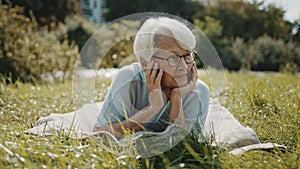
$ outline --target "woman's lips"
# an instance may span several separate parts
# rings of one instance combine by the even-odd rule
[[[177,75],[174,75],[174,77],[182,77],[187,76],[187,73],[183,74]]]

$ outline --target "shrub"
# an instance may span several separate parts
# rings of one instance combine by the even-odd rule
[[[140,25],[140,21],[128,20],[122,20],[104,25],[97,25],[90,22],[84,18],[77,16],[71,16],[66,18],[65,24],[60,24],[60,29],[57,31],[60,37],[64,34],[67,34],[70,42],[75,41],[79,48],[81,52],[80,59],[80,66],[91,69],[105,68],[120,67],[130,64],[131,62],[138,61],[133,53],[133,44],[134,36],[128,36],[130,35],[134,35]]]
[[[55,79],[57,72],[62,71],[63,75],[59,77],[65,79],[70,76],[70,71],[73,70],[73,66],[78,55],[78,47],[73,43],[69,44],[66,35],[62,41],[59,40],[55,32],[44,29],[39,29],[38,25],[34,17],[28,18],[23,15],[23,9],[19,7],[12,8],[6,5],[0,5],[0,16],[1,14],[0,23],[0,73],[6,75],[11,74],[13,80],[20,79],[23,81],[32,81],[33,79],[40,80],[47,78]]]
[[[109,23],[103,27],[98,31],[91,37],[89,39],[81,51],[81,58],[82,64],[81,66],[95,69],[102,68],[110,68],[115,67],[113,68],[121,67],[137,60],[135,55],[133,53],[133,44],[134,36],[138,29],[140,25],[140,21],[130,20],[120,20],[117,22]]]
[[[68,35],[69,42],[75,41],[79,48],[81,50],[85,43],[89,38],[89,37],[93,35],[101,26],[93,23],[87,20],[87,19],[77,15],[67,16],[66,18],[64,22],[65,22],[65,24],[61,24],[64,30],[66,30],[62,33],[67,33]]]
[[[245,43],[242,39],[236,38],[231,47],[228,48],[229,52],[235,60],[240,60],[240,69],[256,70],[263,71],[278,71],[280,70],[292,72],[297,72],[298,68],[300,65],[300,53],[299,48],[296,43],[291,41],[287,43],[280,39],[274,39],[266,35],[265,35],[253,40],[249,40],[251,41]]]
[[[62,22],[64,22],[65,18],[71,15],[81,15],[82,13],[81,4],[80,0],[6,0],[2,3],[6,4],[10,4],[14,6],[20,6],[24,8],[24,12],[25,16],[29,16],[31,10],[39,24],[40,25],[47,25],[51,28],[50,29],[55,27],[57,23]]]

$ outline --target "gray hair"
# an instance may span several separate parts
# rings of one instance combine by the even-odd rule
[[[187,25],[177,20],[166,17],[159,17],[157,18],[151,18],[146,20],[139,30],[137,34],[134,43],[134,47],[133,45],[135,55],[139,58],[143,58],[149,62],[152,56],[155,52],[158,47],[158,42],[160,38],[165,37],[170,37],[174,38],[179,45],[184,49],[189,50],[193,50],[196,44],[195,36],[192,32],[187,26]]]

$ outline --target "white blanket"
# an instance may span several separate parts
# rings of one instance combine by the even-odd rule
[[[284,149],[287,147],[276,144],[269,143],[261,144],[256,134],[251,128],[242,126],[225,107],[220,104],[217,99],[210,100],[210,102],[208,115],[204,131],[204,139],[209,142],[214,138],[214,145],[223,146],[233,154],[238,154],[255,149],[272,149],[276,147]],[[68,136],[74,139],[94,136],[105,135],[111,138],[117,144],[123,146],[128,146],[128,137],[120,140],[115,139],[111,134],[103,132],[93,132],[93,128],[103,103],[103,102],[92,104],[86,104],[76,111],[65,114],[50,114],[49,116],[40,118],[37,122],[36,126],[25,131],[25,133],[42,136],[49,135],[59,135]],[[142,157],[148,157],[154,155],[156,148],[163,152],[171,148],[181,140],[182,140],[185,135],[178,135],[174,134],[181,130],[177,125],[171,125],[165,131],[160,133],[148,132],[138,132],[130,138],[138,142],[140,138],[145,136],[152,139],[143,139],[143,144],[148,145],[148,149],[152,149],[154,152],[143,151]]]

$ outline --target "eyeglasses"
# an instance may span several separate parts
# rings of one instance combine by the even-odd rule
[[[197,52],[195,51],[193,51],[189,53],[181,56],[179,55],[172,55],[167,58],[157,56],[153,55],[152,58],[160,59],[165,60],[167,60],[168,64],[173,67],[177,66],[180,61],[181,58],[183,57],[185,61],[186,64],[190,64],[194,61],[196,56],[197,56]]]

